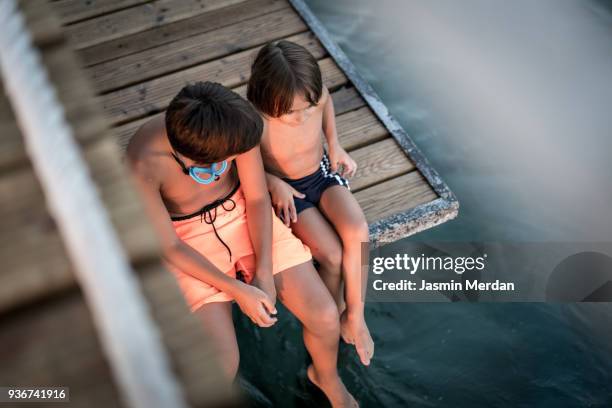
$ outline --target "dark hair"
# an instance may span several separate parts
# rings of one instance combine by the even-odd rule
[[[184,86],[170,103],[166,111],[165,120],[166,130],[170,144],[179,153],[199,163],[212,163],[221,161],[229,156],[246,152],[260,143],[263,127],[262,119],[249,102],[236,93],[217,83],[209,82],[198,82]]]
[[[260,49],[251,68],[251,76],[248,83],[247,92],[247,98],[260,111],[272,117],[278,117],[290,111],[296,94],[303,94],[305,99],[312,104],[317,104],[322,95],[323,87],[321,72],[317,62],[313,55],[303,47],[290,41],[283,40],[269,43]]]

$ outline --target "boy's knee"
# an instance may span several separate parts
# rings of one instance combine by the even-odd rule
[[[322,253],[318,255],[317,260],[319,263],[326,271],[339,274],[341,273],[342,257],[342,247],[339,245],[333,247],[325,249]]]
[[[346,232],[343,237],[346,240],[350,240],[352,243],[357,242],[367,242],[369,239],[369,227],[367,222],[364,217],[363,219],[356,220],[352,223],[346,228]]]
[[[322,334],[331,335],[335,335],[340,329],[339,315],[337,306],[331,298],[323,304],[319,309],[318,307],[316,319],[317,321],[317,326],[316,331]]]

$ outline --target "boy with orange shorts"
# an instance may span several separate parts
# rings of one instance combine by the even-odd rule
[[[338,313],[332,298],[314,269],[309,251],[274,214],[267,189],[259,147],[263,126],[261,118],[247,101],[219,84],[207,82],[185,86],[170,103],[164,116],[155,118],[142,125],[128,144],[127,156],[135,181],[160,238],[163,260],[176,278],[190,308],[201,320],[229,379],[233,379],[237,372],[239,357],[231,311],[231,300],[235,301],[243,312],[259,327],[268,327],[276,323],[276,296],[302,322],[304,341],[314,363],[308,368],[309,376],[327,395],[333,406],[356,406],[356,402],[343,385],[336,368],[339,332]]]

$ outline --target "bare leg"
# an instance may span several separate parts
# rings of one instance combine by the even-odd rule
[[[314,383],[325,393],[334,408],[345,407],[358,407],[357,402],[347,390],[339,377],[337,370],[337,361],[340,329],[338,311],[336,306],[329,292],[316,272],[311,262],[307,262],[288,269],[274,275],[278,298],[302,323],[304,343],[314,363],[308,369],[308,377]]]
[[[311,207],[300,212],[297,223],[291,224],[292,232],[306,245],[310,248],[313,256],[319,263],[319,273],[325,285],[328,289],[338,306],[338,310],[342,312],[344,308],[344,297],[342,291],[342,245],[338,236],[334,229],[320,212],[317,208]]]
[[[361,361],[365,366],[369,364],[374,352],[374,344],[366,324],[364,316],[364,297],[367,274],[361,274],[362,243],[367,243],[369,239],[368,225],[362,210],[351,192],[342,186],[332,186],[323,192],[319,206],[321,211],[335,228],[342,242],[343,250],[342,268],[345,285],[346,309],[341,318],[341,333],[344,340],[349,343],[354,344]]]
[[[239,352],[233,324],[231,308],[231,302],[212,302],[204,305],[194,312],[203,324],[207,337],[210,341],[212,346],[212,354],[216,360],[220,363],[222,369],[230,382],[234,380],[238,369],[239,361]]]

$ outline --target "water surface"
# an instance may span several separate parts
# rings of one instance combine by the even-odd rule
[[[547,0],[516,0],[512,2],[477,0],[458,2],[451,0],[426,1],[308,0],[310,6],[454,192],[462,205],[458,219],[411,237],[407,240],[492,241],[611,241],[612,219],[609,212],[612,195],[610,156],[612,120],[612,22],[611,1]],[[363,407],[612,407],[612,306],[608,304],[439,304],[369,303],[366,314],[378,348],[371,367],[361,367],[352,348],[342,345],[339,364],[344,380]],[[304,379],[307,358],[296,321],[284,311],[275,328],[261,330],[237,315],[242,375],[254,406],[324,406],[322,400],[308,388]]]

